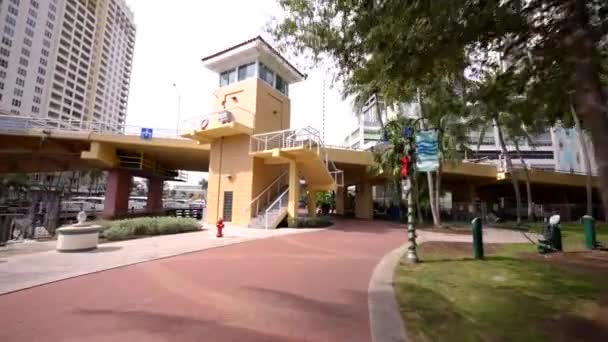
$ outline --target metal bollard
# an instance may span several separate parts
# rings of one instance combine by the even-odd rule
[[[473,245],[474,255],[475,259],[484,259],[483,243],[482,236],[482,223],[481,218],[477,217],[472,220]]]
[[[597,246],[596,234],[594,218],[592,216],[586,215],[584,216],[583,217],[583,224],[585,236],[586,248],[591,249],[595,249]]]

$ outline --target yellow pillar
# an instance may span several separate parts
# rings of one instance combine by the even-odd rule
[[[362,219],[373,219],[373,207],[372,186],[371,184],[366,182],[367,183],[361,183],[356,186],[355,211],[355,217]]]
[[[317,212],[316,197],[317,191],[315,190],[309,189],[308,198],[308,216],[311,217],[315,217]]]
[[[288,216],[292,218],[297,218],[297,212],[299,196],[299,190],[300,186],[298,174],[297,165],[295,161],[289,161],[289,193],[288,212]]]
[[[340,215],[344,215],[345,213],[346,192],[346,188],[344,187],[337,187],[336,194],[336,214]]]

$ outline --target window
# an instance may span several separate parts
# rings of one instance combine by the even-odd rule
[[[26,67],[28,66],[28,60],[26,58],[20,57],[20,59],[19,64]]]
[[[9,36],[12,37],[14,36],[14,30],[8,26],[5,26],[4,29],[4,33]]]
[[[44,33],[45,37],[46,37],[50,39],[52,38],[52,33],[50,31],[46,30],[45,31],[45,35]]]
[[[40,58],[40,64],[44,66],[47,66],[47,60],[44,58]]]
[[[260,63],[259,66],[259,78],[260,78],[265,81],[271,85],[274,85],[274,73],[267,67],[264,64]]]
[[[32,45],[32,41],[28,38],[26,37],[25,36],[23,41],[26,46],[31,47]]]
[[[32,106],[31,110],[33,114],[34,113],[39,113],[39,107],[35,106]]]
[[[28,13],[31,17],[36,18],[37,18],[37,13],[34,9],[30,8],[28,11]]]
[[[37,1],[33,0],[30,1],[30,2],[33,7],[37,9],[39,8],[39,3]]]
[[[39,75],[36,80],[37,83],[41,85],[45,84],[44,83],[44,78],[40,77]]]
[[[45,74],[46,76],[46,71],[43,67],[39,67],[38,70],[38,72],[39,74],[44,76]]]
[[[20,0],[10,0],[11,3],[17,6],[19,6],[20,2]]]
[[[4,88],[4,82],[0,82],[0,90],[3,90]]]
[[[42,49],[41,52],[43,56],[48,57],[49,55],[49,51],[46,49]]]
[[[23,55],[27,57],[31,56],[30,55],[30,51],[26,48],[22,48],[21,53]]]
[[[23,90],[18,88],[15,88],[14,91],[14,95],[17,97],[22,97],[23,95]]]
[[[18,75],[25,77],[27,75],[27,71],[24,69],[20,67],[18,69]]]
[[[4,59],[0,59],[0,66],[6,68],[8,67],[8,61]]]
[[[276,81],[275,88],[285,95],[288,95],[288,84],[278,75],[276,75]]]
[[[16,84],[19,86],[24,86],[24,80],[20,78],[16,78]]]
[[[2,42],[3,44],[8,46],[10,47],[12,46],[12,42],[9,38],[5,37],[2,37]]]
[[[33,102],[37,104],[40,104],[41,102],[41,98],[37,96],[34,96],[33,98]]]
[[[21,105],[21,101],[17,99],[12,99],[12,105],[16,107],[20,107]]]
[[[14,7],[10,5],[8,7],[8,12],[16,16],[18,15],[18,11],[17,8]],[[16,4],[17,6],[19,5],[17,4]]]
[[[236,69],[231,70],[220,73],[220,87],[228,85],[235,82],[236,80]]]
[[[25,34],[29,37],[33,37],[34,33],[32,29],[28,28],[25,29]]]
[[[42,94],[42,88],[38,86],[35,86],[34,92],[37,94]]]
[[[239,81],[243,80],[247,78],[254,77],[255,73],[255,63],[248,63],[250,64],[243,65],[238,68],[238,79]]]
[[[16,24],[16,19],[13,17],[9,15],[7,15],[5,19],[5,21],[13,26],[17,25]]]
[[[10,55],[10,51],[6,48],[4,47],[0,47],[0,55],[7,57]]]
[[[28,25],[33,28],[35,28],[36,23],[35,22],[33,19],[29,18],[28,17],[26,21],[27,25]]]
[[[0,70],[0,78],[5,79],[6,77],[6,71],[4,70]]]

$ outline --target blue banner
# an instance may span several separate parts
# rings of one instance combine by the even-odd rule
[[[417,170],[420,172],[427,172],[436,171],[439,166],[437,133],[432,131],[423,131],[416,133],[415,137],[417,158],[416,163]]]

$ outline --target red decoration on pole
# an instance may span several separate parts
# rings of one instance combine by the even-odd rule
[[[402,167],[401,168],[401,176],[404,178],[408,177],[408,172],[409,168],[410,158],[407,156],[405,156],[401,158]]]

